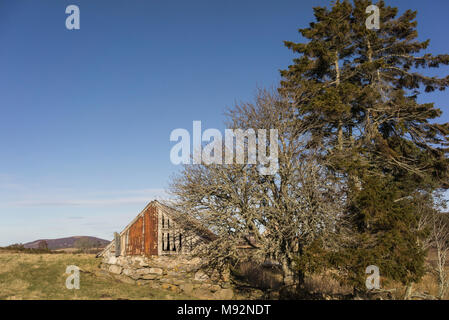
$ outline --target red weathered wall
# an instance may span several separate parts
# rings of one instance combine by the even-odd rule
[[[129,231],[128,241],[128,245],[126,254],[129,255],[139,255],[143,254],[143,229],[142,231],[143,225],[143,219],[141,216],[134,224],[130,226]]]
[[[150,255],[158,255],[158,243],[157,239],[158,233],[158,221],[157,208],[151,207],[147,209],[144,215],[145,223],[144,246],[144,250],[145,254]]]
[[[143,216],[136,220],[134,224],[130,226],[129,233],[128,244],[126,252],[127,255],[158,255],[158,243],[157,239],[158,229],[157,209],[155,206],[151,206],[144,212]]]

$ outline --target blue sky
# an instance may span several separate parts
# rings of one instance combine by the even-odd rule
[[[280,79],[279,70],[288,66],[293,56],[282,44],[283,40],[300,40],[297,30],[312,21],[312,6],[327,4],[331,1],[267,1],[257,0],[226,1],[70,0],[0,0],[0,245],[74,235],[88,235],[111,239],[114,231],[120,230],[153,198],[163,198],[170,176],[179,169],[170,162],[170,150],[174,143],[169,141],[170,132],[177,128],[191,129],[193,120],[201,120],[204,128],[223,128],[224,110],[237,102],[251,99],[256,88],[276,85]],[[419,33],[421,39],[431,38],[430,52],[448,54],[449,6],[448,0],[387,0],[401,9],[418,9]],[[81,12],[81,29],[69,31],[65,27],[65,8],[72,3],[78,5]],[[435,101],[447,113],[442,120],[449,121],[448,94],[439,92],[427,96],[424,101]]]

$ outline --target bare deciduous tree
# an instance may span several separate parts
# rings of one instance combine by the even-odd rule
[[[444,213],[438,212],[434,212],[431,216],[429,221],[430,225],[430,239],[432,246],[436,251],[436,260],[433,265],[434,271],[438,279],[439,290],[438,294],[438,298],[442,299],[446,293],[449,283],[449,273],[446,269],[446,264],[448,256],[449,250],[449,224],[448,215]]]
[[[419,229],[423,230],[427,228],[428,236],[421,242],[424,249],[434,249],[436,254],[436,260],[431,262],[432,270],[438,280],[439,291],[438,294],[438,298],[442,299],[447,291],[449,284],[449,273],[446,269],[447,258],[449,258],[449,213],[444,213],[440,210],[446,207],[442,195],[437,193],[435,197],[435,207],[429,207],[424,205],[420,208],[421,214],[419,225]]]
[[[213,267],[218,268],[228,264],[234,264],[249,257],[238,248],[245,242],[257,250],[249,250],[251,258],[260,261],[267,259],[273,260],[281,265],[284,273],[284,284],[289,285],[302,282],[304,273],[297,264],[304,249],[316,239],[321,239],[326,246],[335,243],[331,239],[339,228],[344,205],[344,191],[342,186],[328,175],[326,167],[320,160],[320,154],[309,147],[311,139],[305,133],[316,124],[299,122],[294,111],[288,102],[275,93],[261,89],[256,96],[255,103],[246,103],[238,105],[228,112],[229,121],[228,126],[233,129],[278,129],[279,169],[276,174],[268,176],[259,174],[258,164],[196,165],[186,165],[181,173],[174,177],[171,184],[171,191],[176,200],[175,204],[180,211],[200,219],[202,223],[217,235],[217,239],[202,247],[197,247],[197,253],[207,257]]]

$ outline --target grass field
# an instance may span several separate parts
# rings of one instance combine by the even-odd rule
[[[90,254],[32,254],[4,252],[0,251],[0,299],[101,299],[187,299],[191,297],[163,290],[123,283],[100,271],[98,267],[100,261]],[[80,269],[80,290],[70,290],[65,287],[66,280],[69,275],[64,273],[68,265],[77,265]]]
[[[121,282],[99,268],[100,260],[95,258],[94,254],[63,253],[53,254],[42,253],[36,254],[4,251],[0,248],[0,300],[9,299],[90,299],[94,300],[101,299],[129,299],[133,300],[144,299],[192,299],[193,297],[167,290],[151,288],[147,286],[140,286]],[[308,279],[307,284],[310,290],[330,294],[345,294],[349,293],[328,278],[313,277]],[[421,293],[436,295],[438,291],[438,285],[434,276],[426,274],[420,283],[414,285],[414,290]],[[77,265],[80,269],[80,290],[70,290],[65,287],[66,280],[69,275],[65,273],[68,265]],[[404,294],[406,288],[398,284],[382,282],[382,287],[388,289],[396,289],[394,297],[399,300]]]

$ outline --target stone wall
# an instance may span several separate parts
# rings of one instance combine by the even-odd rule
[[[122,256],[116,257],[112,255],[108,255],[102,258],[101,268],[109,272],[117,279],[121,281],[138,285],[147,285],[154,288],[159,288],[169,290],[175,293],[184,293],[199,299],[231,299],[236,298],[228,276],[209,275],[200,269],[201,261],[199,258],[194,258],[186,256],[154,256],[150,257],[138,256]]]

